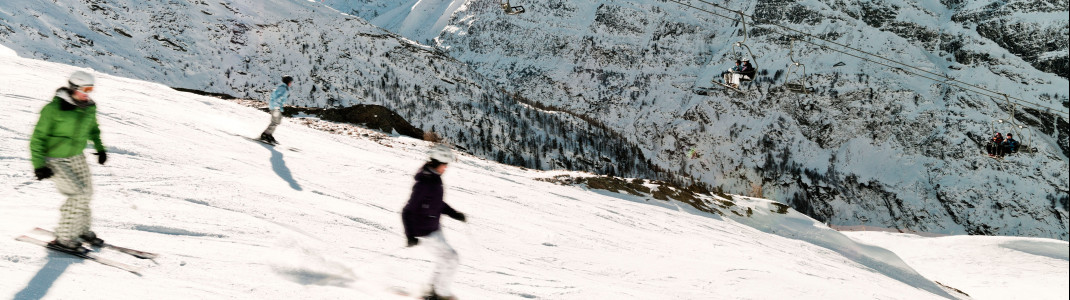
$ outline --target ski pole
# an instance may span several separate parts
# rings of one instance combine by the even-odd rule
[[[465,232],[469,239],[469,241],[475,248],[480,249],[482,248],[481,243],[477,240],[472,232],[472,227],[471,222],[473,221],[470,217],[465,224]],[[478,253],[476,254],[482,256],[482,253]],[[478,250],[476,251],[480,252],[483,250]]]

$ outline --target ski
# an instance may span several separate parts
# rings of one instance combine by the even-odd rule
[[[454,298],[444,298],[434,294],[427,294],[429,295],[424,295],[417,298],[417,299],[424,300],[435,300],[452,299],[456,299]]]
[[[744,95],[748,94],[747,93],[739,88],[740,87],[735,87],[731,85],[717,81],[716,80],[711,82],[720,85],[725,88],[729,90],[735,91],[737,93]]]
[[[422,293],[412,293],[404,287],[398,286],[393,286],[387,289],[398,296],[409,297],[414,297],[419,300],[433,300],[452,299],[456,298],[444,298],[438,295],[431,291],[426,292]]]
[[[261,139],[254,138],[248,137],[244,137],[247,139],[251,141],[254,141],[262,143],[268,145],[273,146],[277,146],[280,144],[271,142]]]
[[[432,293],[412,293],[406,289],[402,287],[398,286],[393,286],[387,289],[396,295],[404,297],[413,297],[418,300],[438,300],[442,299],[442,298]]]
[[[241,136],[244,138],[250,141],[258,142],[259,143],[273,147],[279,148],[294,152],[301,152],[301,150],[297,148],[291,147],[283,147],[278,143],[273,143],[265,141],[260,139],[248,137],[246,136]]]
[[[16,240],[40,246],[50,250],[66,254],[88,260],[94,261],[104,265],[113,267],[127,271],[136,275],[141,276],[138,268],[120,262],[97,256],[93,253],[89,252],[89,249],[84,249],[86,252],[74,252],[61,248],[50,246],[47,242],[24,235],[23,235],[16,238]]]
[[[116,246],[108,243],[104,243],[103,248],[107,248],[133,256],[140,259],[148,259],[152,260],[158,257],[158,254],[149,252],[142,251],[124,247]],[[55,237],[55,233],[50,230],[45,229],[38,227],[32,231],[39,233]]]

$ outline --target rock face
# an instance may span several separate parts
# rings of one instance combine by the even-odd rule
[[[0,1],[0,42],[20,55],[92,68],[102,72],[158,82],[168,86],[266,101],[285,73],[295,78],[289,105],[310,107],[337,108],[377,104],[397,113],[419,130],[432,131],[473,154],[506,163],[535,168],[570,168],[610,174],[643,174],[651,178],[654,171],[642,152],[611,129],[583,120],[585,116],[549,111],[501,87],[466,65],[433,48],[419,44],[315,2],[282,0],[171,1]]]
[[[338,108],[305,108],[297,107],[285,109],[284,114],[291,117],[302,114],[313,115],[323,120],[361,125],[367,128],[379,130],[388,134],[394,132],[403,135],[419,139],[424,139],[424,131],[413,126],[400,115],[383,106],[377,105],[355,105],[350,107]]]
[[[368,0],[345,2],[348,11],[366,15],[372,23],[421,41],[425,40],[489,78],[531,101],[588,117],[621,134],[660,167],[735,193],[751,192],[786,203],[818,219],[840,225],[867,225],[930,232],[1037,236],[1068,239],[1068,106],[1066,70],[1068,15],[1066,1],[1014,1],[994,3],[983,1],[808,1],[767,0],[726,4],[757,19],[748,19],[746,38],[739,22],[698,10],[736,16],[703,0],[680,0],[696,9],[671,1],[601,1],[515,0],[511,4],[525,6],[527,14],[507,16],[494,1],[420,1],[416,4]],[[908,72],[864,61],[873,55],[848,56],[811,44],[790,42],[792,34],[772,25],[779,24],[943,76],[996,91],[994,97],[939,83]],[[744,86],[745,95],[725,91],[710,83],[739,56],[751,56],[761,71],[753,82]],[[982,154],[985,141],[995,132],[1015,132],[1031,151],[996,160]],[[782,88],[788,82],[806,85],[813,93],[804,96]],[[792,58],[806,65],[806,75],[787,73]],[[404,24],[440,19],[447,15],[449,22],[427,22],[419,32]],[[1001,93],[1029,100],[1020,105],[1002,100]],[[732,43],[745,39],[752,53],[733,48]],[[840,50],[851,50],[816,40],[817,44]],[[443,12],[429,18],[426,12]]]
[[[1070,41],[1070,33],[1066,20],[1067,9],[1070,2],[1066,1],[1040,0],[1030,1],[994,2],[985,4],[984,2],[968,3],[955,2],[950,6],[955,9],[952,20],[965,26],[972,26],[979,35],[996,43],[1003,48],[1028,62],[1037,69],[1066,78],[1070,75],[1070,62],[1066,47]]]

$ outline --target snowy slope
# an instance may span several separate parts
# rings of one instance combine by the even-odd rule
[[[920,273],[933,280],[961,290],[976,299],[1030,299],[1023,291],[1047,291],[1049,299],[1067,299],[1070,295],[1070,289],[1055,289],[1070,281],[1070,273],[1060,269],[1067,266],[1070,248],[1066,242],[1043,239],[1030,239],[999,237],[974,237],[958,236],[929,238],[906,234],[874,232],[851,232],[845,234],[858,241],[886,248],[895,252]],[[1017,265],[1017,268],[1003,268],[1007,263]],[[1019,278],[1010,282],[1005,278]]]
[[[395,284],[417,292],[433,264],[421,249],[404,249],[398,215],[429,144],[403,137],[372,138],[383,134],[358,128],[329,133],[311,129],[296,120],[286,120],[275,135],[288,138],[285,146],[273,148],[241,138],[259,131],[268,118],[265,113],[222,100],[178,92],[159,84],[100,74],[96,98],[105,145],[111,154],[107,166],[92,165],[96,190],[93,204],[95,230],[109,241],[161,253],[157,265],[112,253],[102,253],[145,268],[141,277],[59,255],[10,239],[0,240],[0,295],[13,295],[15,299],[297,299],[404,299],[386,290]],[[535,180],[563,173],[519,169],[464,155],[446,174],[447,202],[470,216],[471,223],[444,222],[446,233],[463,258],[455,290],[465,299],[676,299],[829,298],[934,299],[956,297],[919,275],[914,268],[885,249],[858,244],[797,212],[772,213],[769,200],[737,198],[737,205],[753,209],[754,216],[726,218],[694,212],[682,205],[575,187],[565,187]],[[51,183],[34,181],[30,169],[27,139],[41,105],[76,67],[8,56],[0,58],[0,97],[9,108],[0,112],[0,236],[14,237],[35,226],[54,227],[61,198]],[[1041,299],[1053,292],[1032,290],[1023,292]],[[1020,264],[1008,262],[1003,268],[1016,269]]]
[[[1012,1],[802,1],[768,0],[745,2],[680,0],[703,10],[731,14],[710,4],[727,5],[766,22],[748,25],[748,43],[762,72],[745,96],[716,91],[698,96],[692,89],[705,87],[736,57],[731,43],[745,39],[740,22],[713,16],[671,1],[590,1],[516,0],[529,11],[517,16],[505,15],[495,1],[469,1],[450,13],[451,19],[433,45],[521,95],[543,104],[593,117],[637,145],[661,168],[692,176],[712,186],[741,194],[761,186],[765,196],[788,204],[820,220],[842,225],[868,225],[930,232],[1038,236],[1067,240],[1070,231],[1068,158],[1070,142],[1066,69],[1069,14],[1065,1],[1026,0]],[[949,88],[920,77],[807,44],[795,44],[794,59],[807,65],[806,84],[816,92],[805,97],[786,92],[780,87],[788,80],[799,81],[799,74],[788,77],[790,42],[773,24],[781,24],[938,74],[1035,102],[1040,109],[1028,109],[957,88]],[[1019,155],[1000,162],[981,155],[983,142],[995,131],[1010,132],[1016,128],[995,121],[1012,119],[1025,127],[1017,131],[1019,140],[1037,148],[1037,153]],[[355,12],[388,7],[392,1],[329,1]],[[399,22],[376,22],[372,23],[400,33]],[[436,19],[414,11],[410,18],[417,20]],[[685,155],[691,148],[701,155],[694,157]]]

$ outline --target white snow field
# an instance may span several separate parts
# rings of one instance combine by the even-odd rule
[[[1070,291],[1067,287],[1070,277],[1067,268],[1070,250],[1067,242],[1048,239],[991,236],[987,237],[968,236],[924,237],[908,234],[880,232],[850,232],[846,234],[854,239],[886,248],[895,252],[920,273],[930,279],[964,291],[975,299],[1070,299]],[[1032,294],[1041,291],[1046,292],[1041,296]]]
[[[95,187],[93,207],[95,231],[110,242],[162,254],[155,263],[104,250],[101,255],[143,267],[141,277],[117,269],[55,253],[13,239],[35,227],[53,228],[58,220],[58,208],[63,198],[50,182],[33,180],[27,142],[39,110],[76,67],[16,57],[0,46],[0,192],[0,253],[0,298],[37,299],[414,299],[394,293],[395,286],[416,294],[425,288],[434,262],[425,248],[405,248],[399,214],[429,144],[404,137],[371,138],[383,134],[362,129],[324,133],[287,118],[275,134],[284,145],[273,148],[241,137],[257,135],[268,122],[268,114],[227,101],[175,91],[163,85],[100,74],[95,97],[109,161],[103,166],[91,162]],[[860,244],[796,212],[772,213],[769,200],[737,197],[736,205],[753,209],[754,216],[725,218],[670,203],[534,180],[572,172],[546,172],[510,167],[465,155],[445,173],[446,201],[470,217],[469,223],[444,220],[445,234],[462,257],[454,291],[464,299],[968,299],[929,280],[935,278],[976,298],[1066,299],[1067,281],[1066,242],[1045,239],[1001,237],[999,249],[986,237],[955,237],[931,244],[944,248],[917,256],[919,239],[907,236],[851,234],[896,251],[901,242],[910,255],[905,261],[883,248]],[[1045,254],[990,257],[1013,246]],[[984,282],[1004,283],[1002,288]]]

